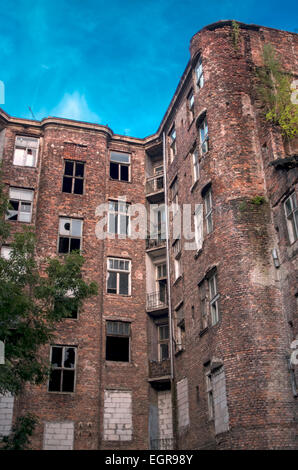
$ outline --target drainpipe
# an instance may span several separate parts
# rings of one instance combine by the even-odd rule
[[[173,347],[174,349],[173,334],[172,307],[171,304],[171,293],[170,270],[170,258],[169,235],[169,222],[168,199],[167,177],[166,154],[166,139],[165,132],[163,132],[163,155],[164,177],[165,205],[166,237],[166,253],[167,275],[167,283],[168,305],[169,330],[170,352],[170,369],[171,385],[172,407],[172,424],[173,428],[174,448],[176,448],[176,441],[177,443],[176,434],[176,394],[174,380],[174,354]]]

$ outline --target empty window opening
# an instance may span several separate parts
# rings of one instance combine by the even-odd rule
[[[130,181],[130,160],[131,156],[127,153],[123,153],[112,151],[110,154],[110,178],[116,180],[122,181],[126,181],[126,182]]]
[[[125,362],[129,362],[130,358],[130,323],[126,322],[116,321],[106,321],[106,360],[113,361]]]
[[[63,181],[62,192],[78,194],[83,194],[84,182],[84,169],[85,163],[76,161],[65,160],[64,172]]]

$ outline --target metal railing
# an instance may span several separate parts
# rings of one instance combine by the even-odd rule
[[[147,237],[146,242],[146,249],[157,248],[164,246],[166,242],[166,237],[165,233],[159,233],[157,234],[152,234],[152,235]]]
[[[167,299],[167,292],[165,291],[162,292],[156,291],[147,294],[146,303],[147,310],[153,309],[166,308],[168,304]]]
[[[161,439],[150,439],[150,444],[151,450],[173,450],[174,448],[174,439],[172,438],[165,438]]]
[[[163,190],[164,188],[164,178],[163,173],[153,177],[147,178],[146,183],[146,194],[150,194],[158,192]]]

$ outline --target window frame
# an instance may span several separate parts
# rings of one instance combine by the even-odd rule
[[[209,131],[207,118],[206,113],[205,113],[203,118],[199,124],[198,127],[199,136],[200,144],[200,155],[201,157],[208,153],[209,149]],[[204,136],[204,138],[202,138],[202,133]]]
[[[22,135],[16,135],[15,138],[14,150],[13,159],[13,165],[16,166],[32,168],[36,168],[37,167],[40,139],[37,137]],[[17,148],[18,149],[23,149],[24,151],[24,159],[25,163],[21,164],[15,163],[16,153]],[[36,151],[36,154],[34,158],[34,164],[32,165],[28,165],[27,162],[28,153],[28,150],[35,151]],[[22,146],[20,142],[18,145],[18,139],[25,139],[33,141],[32,142],[36,141],[36,146]],[[32,156],[33,158],[33,154],[32,152]]]
[[[77,364],[77,346],[71,345],[58,345],[54,344],[56,345],[50,345],[50,358],[51,370],[61,370],[60,387],[60,390],[49,390],[50,386],[51,374],[49,377],[47,390],[48,392],[49,393],[74,394],[76,390],[76,378],[77,370],[76,372]],[[70,348],[74,350],[74,367],[72,368],[68,368],[61,365],[61,367],[52,367],[52,362],[53,348],[61,348],[62,350],[62,364],[64,364],[65,358],[64,360],[65,355],[64,353],[66,348]],[[73,385],[73,391],[65,391],[61,390],[62,387],[63,389],[63,374],[64,370],[73,370],[74,372]]]
[[[220,296],[218,292],[217,271],[213,272],[208,278],[209,300],[210,317],[211,321],[211,326],[213,326],[219,323],[220,318],[219,313],[219,298]],[[213,284],[213,288],[214,292],[212,292],[212,286]],[[215,316],[214,313],[214,305],[215,307]]]
[[[211,185],[204,194],[203,198],[204,200],[205,221],[206,227],[206,233],[208,234],[212,233],[214,229],[213,218],[213,205],[212,190]],[[209,206],[208,204],[209,201]]]
[[[79,239],[80,241],[80,247],[78,251],[82,252],[83,236],[83,219],[73,217],[59,216],[58,237],[58,246],[57,250],[59,255],[63,255],[71,253],[71,251],[75,251],[75,248],[74,250],[70,250],[71,241],[70,243],[69,241],[69,248],[67,252],[64,252],[60,251],[60,238],[68,238],[69,240],[74,239]],[[73,220],[80,221],[81,223],[81,235],[79,236],[73,236],[70,234],[69,236],[65,234],[60,234],[60,223],[62,219],[69,220],[70,220],[71,227],[70,225],[70,231],[71,233],[72,226],[72,222]]]
[[[106,294],[126,296],[125,297],[131,296],[131,259],[127,258],[122,258],[112,257],[112,256],[107,258],[107,266],[106,287]],[[128,292],[127,294],[123,293],[120,293],[120,273],[127,273],[128,275]],[[128,270],[117,268],[110,268],[109,265],[109,260],[123,261],[124,263],[127,262],[129,267]],[[109,275],[110,271],[112,273],[116,273],[116,292],[108,292],[109,286],[108,288]]]
[[[110,161],[109,176],[112,181],[118,181],[127,183],[131,182],[131,153],[118,151],[116,150],[110,150]],[[128,162],[121,162],[116,160],[112,160],[112,154],[120,154],[128,156]],[[118,166],[118,178],[113,178],[111,175],[111,163],[119,165]],[[128,178],[127,180],[121,179],[121,167],[124,166],[128,168]],[[118,157],[113,157],[116,158]]]
[[[195,116],[194,111],[194,91],[191,89],[187,96],[187,106],[189,118],[189,123],[190,125],[193,121]]]
[[[205,372],[206,385],[207,403],[208,413],[208,417],[209,421],[213,421],[214,419],[214,402],[213,389],[212,378],[212,374],[211,370],[209,370]]]
[[[170,162],[172,163],[175,158],[177,154],[177,137],[176,132],[175,125],[173,125],[169,133],[169,137],[170,155]]]
[[[208,306],[208,300],[206,284],[206,280],[205,279],[198,285],[199,289],[200,307],[201,327],[201,331],[202,331],[208,328],[209,321],[208,320],[208,309],[207,304]]]
[[[162,323],[157,325],[157,327],[158,333],[157,331],[158,339],[158,359],[160,363],[164,360],[168,360],[170,358],[169,341],[169,324],[168,322],[166,323]],[[167,345],[167,357],[163,357],[162,350],[162,345],[166,345],[165,344]],[[163,337],[162,338],[161,332],[163,328],[167,328],[167,335]]]
[[[192,166],[193,184],[194,184],[199,180],[200,174],[200,173],[199,154],[197,150],[195,150],[191,153],[192,161]]]
[[[105,355],[105,361],[113,362],[130,363],[131,361],[131,326],[132,326],[130,321],[116,320],[106,320],[105,325],[105,334],[106,332],[105,339],[105,344],[106,348]],[[113,359],[107,359],[107,338],[109,337],[113,337],[128,338],[128,360],[126,361],[117,360]],[[112,332],[108,332],[108,323],[118,324],[124,324],[128,325],[128,330],[129,330],[127,334],[123,333]]]
[[[123,201],[120,199],[116,200],[112,199],[109,199],[108,204],[109,204],[108,213],[108,233],[111,234],[121,236],[129,237],[131,232],[131,219],[129,211],[130,205],[130,204],[125,201]],[[110,216],[113,214],[117,221],[116,223],[117,227],[117,231],[111,231]],[[126,231],[126,233],[121,233],[121,216],[127,218]],[[119,211],[119,206],[123,205],[124,204],[126,208],[126,211]],[[115,208],[111,210],[110,204],[117,204],[117,211]]]
[[[286,198],[283,204],[284,204],[284,210],[287,228],[287,231],[290,244],[292,244],[296,242],[298,238],[298,210],[297,197],[295,191],[294,191]],[[288,200],[290,203],[290,211],[288,214],[287,206]]]
[[[64,159],[64,171],[62,181],[62,192],[66,194],[71,194],[82,195],[84,194],[85,184],[85,163],[87,162],[76,160],[68,159]],[[71,187],[71,191],[70,192],[66,191],[63,191],[64,181],[65,177],[67,179],[72,179]],[[83,182],[82,189],[82,193],[74,192],[75,186],[75,181],[77,180],[82,180]],[[65,174],[66,166],[67,163],[72,163],[73,165],[73,173],[74,174],[70,175]],[[75,176],[77,164],[79,164],[83,165],[83,176]]]
[[[203,88],[204,84],[204,72],[203,67],[202,58],[203,57],[199,56],[196,63],[195,70],[196,84],[199,89]]]
[[[9,204],[12,200],[14,202],[18,202],[18,210],[14,209],[8,209],[8,214],[5,215],[5,220],[12,221],[10,222],[32,223],[33,208],[34,196],[34,190],[25,188],[19,188],[11,186],[10,188],[9,186]],[[17,199],[16,197],[12,197],[10,193],[14,190],[23,192],[27,192],[29,197],[29,192],[31,195],[31,200],[30,198],[26,199],[25,198]],[[20,220],[20,214],[30,214],[30,220]],[[25,204],[30,205],[30,211],[24,211],[20,210],[22,204]],[[12,219],[8,216],[10,212],[17,212],[17,219]]]

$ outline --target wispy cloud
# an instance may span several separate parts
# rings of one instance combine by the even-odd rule
[[[87,102],[85,95],[76,91],[71,94],[69,93],[65,93],[59,104],[51,110],[50,115],[57,117],[69,118],[70,119],[82,121],[100,123],[101,119],[98,114],[91,110]]]

